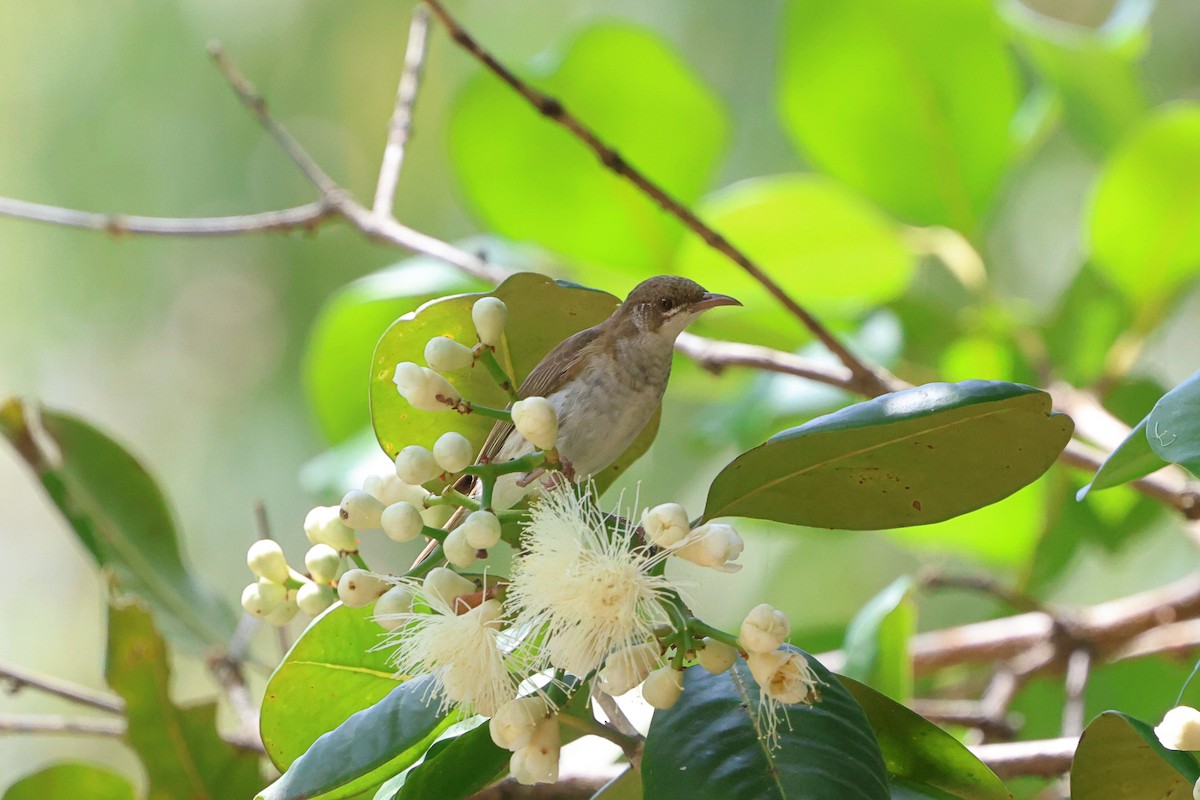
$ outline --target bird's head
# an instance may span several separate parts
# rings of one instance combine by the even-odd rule
[[[705,310],[722,305],[742,305],[739,301],[729,296],[709,292],[692,280],[676,276],[656,276],[643,281],[632,290],[615,315],[627,324],[631,324],[640,332],[664,335],[672,340]]]

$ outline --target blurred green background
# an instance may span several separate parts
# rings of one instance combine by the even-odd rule
[[[892,168],[884,158],[856,180],[844,152],[872,146],[869,121],[825,125],[825,108],[856,107],[855,66],[874,51],[868,38],[824,51],[784,42],[807,21],[784,2],[508,0],[454,3],[464,23],[506,62],[534,75],[595,23],[632,23],[667,43],[698,83],[656,88],[621,60],[620,40],[609,68],[560,79],[566,104],[602,119],[621,116],[622,104],[704,122],[659,133],[635,112],[601,132],[621,143],[641,135],[634,159],[691,200],[747,179],[822,168],[843,181],[835,187],[747,184],[700,204],[738,229],[738,211],[777,191],[845,195],[847,237],[881,236],[877,258],[895,262],[832,287],[819,262],[789,263],[789,239],[761,244],[759,252],[779,252],[777,273],[871,355],[911,380],[986,378],[1094,382],[1117,333],[1140,320],[1153,330],[1131,371],[1109,388],[1110,408],[1135,422],[1162,391],[1195,370],[1200,311],[1192,263],[1170,287],[1170,302],[1130,303],[1138,284],[1086,274],[1088,200],[1104,162],[1155,105],[1200,97],[1200,6],[1189,0],[1149,3],[1055,0],[969,5],[996,26],[1010,77],[964,89],[963,103],[979,105],[962,130],[997,114],[1005,156],[991,174],[967,177],[969,196],[942,219],[922,198],[937,193],[898,170],[896,185],[868,185]],[[317,233],[202,240],[122,238],[0,218],[0,395],[20,394],[81,415],[129,445],[158,477],[176,509],[191,564],[233,604],[249,576],[243,563],[260,500],[292,561],[303,559],[301,521],[331,470],[304,466],[357,426],[314,411],[302,362],[321,306],[341,287],[405,257],[334,223]],[[174,216],[236,214],[307,202],[312,191],[238,103],[204,54],[206,42],[218,38],[283,120],[334,178],[365,199],[373,190],[412,3],[48,0],[0,5],[0,195],[88,210]],[[738,576],[695,576],[699,611],[728,626],[761,599],[789,609],[808,650],[837,647],[847,619],[893,577],[922,565],[980,564],[1050,600],[1091,602],[1166,582],[1193,569],[1195,554],[1177,522],[1123,488],[1076,507],[1070,496],[1087,478],[1059,469],[1006,502],[924,532],[837,535],[746,523],[747,569]],[[596,171],[557,172],[560,140],[534,141],[549,125],[515,106],[435,27],[396,210],[399,220],[448,241],[491,230],[535,241],[570,257],[534,256],[539,268],[623,295],[641,277],[686,266],[716,291],[747,292],[753,313],[710,322],[704,333],[801,349],[807,337],[721,263],[659,218],[653,230],[556,209],[543,189],[568,185],[581,198],[615,190],[590,157],[568,148],[563,158]],[[1,660],[100,687],[105,590],[90,561],[10,450],[0,448]],[[730,372],[717,379],[680,362],[658,444],[623,483],[651,503],[675,499],[698,511],[709,479],[740,449],[850,399],[796,380]],[[1153,717],[1176,691],[1186,667],[1154,662],[1101,670],[1088,700]],[[62,756],[91,756],[134,773],[133,760],[116,740],[0,737],[0,785]],[[903,223],[958,225],[982,254],[989,282],[980,292],[962,286]],[[1000,610],[977,598],[949,595],[921,601],[922,628],[979,618]],[[213,687],[196,653],[178,657],[176,688],[182,698],[208,695]],[[1053,735],[1056,715],[1037,684],[1024,704],[1032,735]],[[63,703],[25,692],[2,702],[6,711],[70,712]],[[822,235],[781,211],[770,226],[807,242]],[[366,423],[366,374],[343,387]],[[974,18],[942,30],[934,17],[931,39],[976,31]],[[658,109],[655,100],[691,92],[691,107]],[[256,644],[264,661],[278,656],[277,643],[263,630]],[[487,252],[503,263],[529,263],[492,243]],[[1083,42],[1084,57],[1063,57],[1062,42]],[[792,95],[780,88],[792,71],[801,76]],[[1153,686],[1134,696],[1128,687],[1148,676]],[[808,282],[824,285],[827,296],[806,296]],[[763,235],[749,224],[739,242]],[[1046,375],[1039,352],[1060,371]]]

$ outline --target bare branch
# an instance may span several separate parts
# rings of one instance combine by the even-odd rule
[[[94,735],[108,737],[122,737],[126,730],[125,719],[117,718],[70,717],[60,715],[41,715],[0,713],[0,733],[69,735],[73,734]]]
[[[413,119],[416,100],[425,56],[429,25],[428,9],[418,4],[413,11],[402,73],[398,86],[395,108],[389,122],[387,142],[383,155],[373,205],[373,213],[380,217],[390,216],[393,210],[395,194]]]
[[[1053,777],[1068,772],[1079,740],[1076,736],[1056,739],[978,745],[970,748],[972,752],[1003,780],[1023,776]]]
[[[1068,657],[1064,684],[1065,692],[1065,701],[1063,714],[1062,731],[1064,737],[1077,737],[1082,734],[1086,723],[1085,712],[1085,691],[1092,664],[1092,654],[1085,646],[1072,651]]]
[[[242,669],[242,664],[231,657],[219,657],[209,660],[209,669],[221,688],[223,694],[238,721],[237,741],[245,743],[256,743],[256,748],[265,752],[259,732],[259,720],[258,705],[251,696]]]
[[[7,685],[6,689],[10,694],[14,694],[26,688],[32,689],[59,697],[81,705],[112,713],[124,714],[124,703],[118,696],[99,691],[59,678],[40,674],[9,665],[0,664],[0,677]]]
[[[837,387],[856,394],[862,393],[851,371],[843,366],[823,364],[811,359],[763,346],[715,340],[684,332],[677,339],[675,349],[693,360],[701,367],[717,375],[730,366],[745,367],[795,376]]]

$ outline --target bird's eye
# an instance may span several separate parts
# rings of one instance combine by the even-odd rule
[[[662,310],[666,311],[670,310],[673,306],[672,300],[668,297],[662,297],[659,301],[659,305]]]

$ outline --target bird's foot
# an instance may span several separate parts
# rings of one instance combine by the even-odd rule
[[[535,481],[539,477],[547,471],[544,467],[539,467],[520,476],[517,481],[517,486],[521,488],[527,487]]]

